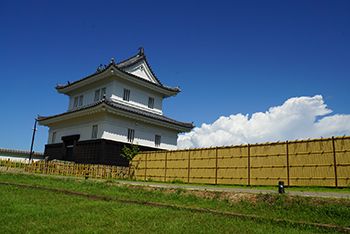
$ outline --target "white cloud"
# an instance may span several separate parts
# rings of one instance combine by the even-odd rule
[[[178,141],[178,148],[191,148],[233,145],[251,143],[269,142],[324,137],[350,135],[350,115],[328,115],[333,112],[325,105],[322,95],[318,95],[311,97],[295,97],[289,99],[279,106],[269,108],[267,112],[260,112],[254,113],[249,119],[249,115],[237,114],[226,117],[224,116],[219,117],[216,121],[211,124],[204,124],[200,127],[197,127],[190,132],[179,136]]]

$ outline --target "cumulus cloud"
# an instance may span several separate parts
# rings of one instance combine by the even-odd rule
[[[336,136],[350,135],[350,115],[331,114],[332,110],[327,107],[321,95],[317,95],[312,97],[307,96],[290,98],[281,105],[269,108],[266,112],[258,112],[251,115],[236,114],[228,116],[221,116],[215,122],[197,127],[190,132],[179,136],[178,141],[178,148],[191,148],[234,145],[250,143],[255,143],[301,139]]]

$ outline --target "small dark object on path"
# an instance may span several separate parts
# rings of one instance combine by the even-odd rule
[[[283,181],[279,181],[278,184],[278,193],[280,194],[284,194],[285,192],[284,186],[284,182]]]

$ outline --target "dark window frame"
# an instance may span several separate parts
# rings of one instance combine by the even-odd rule
[[[83,100],[84,96],[82,95],[80,95],[79,98],[79,104],[77,105],[82,106],[83,106]]]
[[[131,90],[124,88],[123,96],[123,100],[126,101],[130,101],[130,91]]]
[[[73,104],[73,108],[77,108],[79,103],[79,98],[77,95],[75,98],[74,96]]]
[[[98,125],[97,124],[92,126],[92,131],[91,138],[93,139],[97,139],[98,131]]]
[[[99,97],[100,99],[100,89],[99,89],[95,90],[94,102],[95,101],[96,102],[100,100]]]
[[[148,106],[150,109],[154,109],[154,98],[153,97],[149,97],[148,102]]]
[[[102,87],[104,88],[101,88],[100,97],[101,101],[106,95],[106,87]]]
[[[51,143],[55,143],[56,141],[57,132],[55,130],[53,133],[52,131],[52,136]]]
[[[161,145],[161,135],[157,135],[156,133],[155,138],[155,146],[158,147]]]
[[[127,140],[128,142],[133,143],[135,136],[135,130],[133,129],[128,128],[130,129],[128,129]]]

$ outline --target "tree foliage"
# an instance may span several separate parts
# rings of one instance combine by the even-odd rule
[[[139,152],[140,151],[138,146],[136,145],[129,145],[131,146],[124,145],[122,149],[122,151],[121,156],[125,158],[130,162]]]

